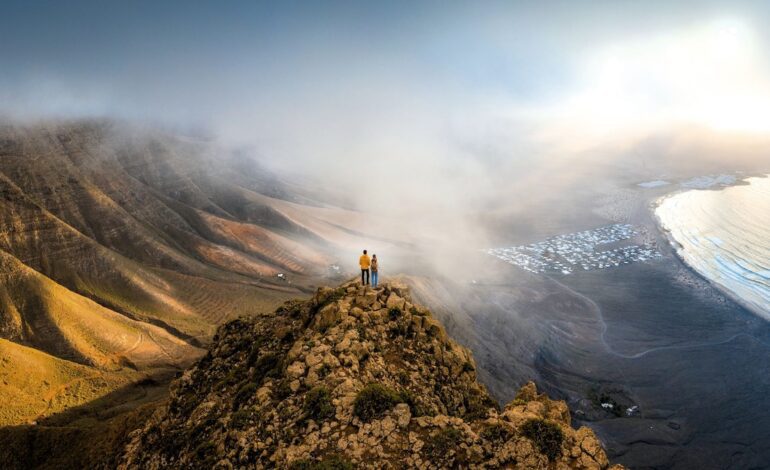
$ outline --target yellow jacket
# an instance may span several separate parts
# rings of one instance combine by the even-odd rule
[[[359,258],[359,262],[361,269],[369,269],[371,261],[369,256],[365,254]]]

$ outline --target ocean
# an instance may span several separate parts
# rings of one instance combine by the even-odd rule
[[[670,236],[678,245],[677,252],[684,261],[704,277],[719,286],[759,315],[770,320],[770,176],[746,178],[744,184],[711,190],[692,189],[666,197],[657,206],[656,214],[664,228],[670,232]]]

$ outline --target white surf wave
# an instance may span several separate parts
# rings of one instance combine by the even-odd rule
[[[656,213],[663,226],[678,245],[677,252],[684,261],[705,277],[720,286],[764,317],[770,319],[770,237],[770,177],[746,178],[746,185],[732,186],[716,191],[690,190],[666,198],[657,206]]]

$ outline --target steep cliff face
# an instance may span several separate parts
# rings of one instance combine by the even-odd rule
[[[311,301],[287,303],[274,313],[235,320],[221,326],[208,353],[172,385],[170,401],[142,428],[134,432],[120,459],[122,468],[237,468],[241,467],[310,469],[315,468],[561,468],[602,469],[610,466],[603,450],[592,430],[571,428],[569,411],[565,404],[540,395],[531,383],[522,388],[515,400],[500,409],[476,379],[475,364],[470,352],[452,341],[427,309],[411,302],[406,287],[389,283],[375,290],[351,282],[335,289],[320,288]]]

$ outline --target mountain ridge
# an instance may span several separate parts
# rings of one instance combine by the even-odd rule
[[[333,238],[314,232],[292,221],[279,206],[286,201],[295,201],[294,211],[313,211],[319,209],[276,177],[245,155],[218,148],[214,142],[188,139],[160,131],[108,120],[79,120],[26,123],[0,121],[0,338],[44,354],[35,358],[47,362],[34,384],[14,370],[13,344],[3,348],[0,378],[9,386],[0,388],[0,399],[7,403],[0,425],[14,425],[35,421],[115,391],[115,385],[147,377],[168,368],[184,368],[198,357],[220,323],[255,308],[273,308],[289,298],[310,293],[334,255]],[[57,380],[68,376],[78,365],[91,369],[87,374],[116,376],[98,388],[99,394],[77,391],[66,393],[68,383]],[[55,392],[41,415],[41,389]]]
[[[351,281],[337,288],[320,288],[310,301],[290,301],[274,312],[231,321],[220,327],[208,353],[171,386],[170,400],[141,428],[133,432],[120,460],[119,468],[235,468],[245,466],[260,468],[566,468],[603,469],[611,467],[598,439],[589,428],[572,429],[566,403],[553,401],[538,393],[533,382],[524,386],[513,401],[501,409],[477,381],[472,353],[449,338],[441,325],[426,308],[412,303],[406,286],[390,282],[375,290]]]

